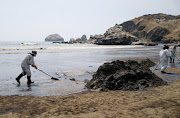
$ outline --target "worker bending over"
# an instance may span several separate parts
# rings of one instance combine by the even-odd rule
[[[37,69],[37,66],[35,65],[34,58],[37,54],[37,51],[32,51],[32,53],[28,53],[28,54],[24,59],[21,64],[22,72],[16,79],[16,80],[20,85],[20,81],[21,77],[25,76],[27,73],[27,84],[30,85],[32,84],[30,83],[35,83],[31,81],[31,76],[30,65],[36,69]]]

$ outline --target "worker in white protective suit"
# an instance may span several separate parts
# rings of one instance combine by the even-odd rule
[[[164,70],[167,68],[168,64],[168,59],[170,55],[169,50],[169,46],[167,46],[165,45],[162,50],[161,50],[159,55],[160,55],[161,69],[161,73],[166,73]]]
[[[170,62],[168,63],[174,63],[174,62],[176,55],[176,45],[174,45],[170,50]]]
[[[32,51],[32,53],[28,53],[28,54],[24,59],[21,64],[22,72],[16,79],[16,80],[20,85],[20,81],[21,77],[25,76],[26,74],[27,76],[27,84],[30,85],[32,84],[30,83],[35,83],[31,81],[31,76],[30,65],[36,69],[37,69],[37,66],[35,65],[34,58],[37,54],[37,51]]]

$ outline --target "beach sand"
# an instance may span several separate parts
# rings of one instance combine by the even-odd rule
[[[9,96],[0,96],[0,117],[3,118],[57,118],[55,117],[62,118],[155,118],[180,118],[180,79],[179,79],[167,85],[154,88],[150,88],[144,91],[111,91],[105,92],[95,91],[91,91],[80,93],[61,96],[49,96],[45,97],[25,96],[15,96],[17,95]],[[171,72],[175,72],[180,74],[180,68],[173,69],[175,68],[168,68],[167,71]]]

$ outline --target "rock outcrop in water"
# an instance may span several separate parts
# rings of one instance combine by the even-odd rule
[[[55,41],[60,42],[58,41],[63,42],[64,42],[64,39],[58,34],[52,34],[48,36],[45,38],[45,41],[50,41],[57,42]]]
[[[87,41],[87,39],[86,35],[83,35],[81,38],[82,41]]]
[[[75,38],[77,39],[71,38],[69,42],[70,43],[87,43],[87,39],[86,35],[82,35],[82,37],[80,38]]]
[[[87,88],[92,89],[97,89],[99,88],[103,90],[142,90],[149,87],[154,87],[164,85],[168,84],[167,83],[153,73],[151,72],[150,67],[155,65],[153,62],[148,59],[139,63],[139,62],[131,60],[125,61],[127,62],[117,60],[110,63],[105,63],[101,66],[99,67],[97,71],[93,76],[92,80],[89,81],[86,85]]]

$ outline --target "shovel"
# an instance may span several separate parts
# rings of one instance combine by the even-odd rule
[[[157,68],[161,62],[158,63],[158,64],[152,72],[154,72]]]
[[[56,78],[55,78],[48,74],[39,69],[36,69],[43,73],[51,77],[51,79],[56,80],[60,80]]]

